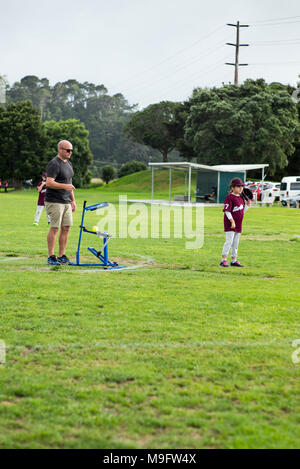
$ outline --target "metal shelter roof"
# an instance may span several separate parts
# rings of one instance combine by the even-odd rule
[[[242,164],[240,165],[221,165],[213,166],[212,168],[219,171],[224,172],[232,172],[247,171],[266,168],[270,165],[268,164]]]
[[[214,171],[223,172],[233,172],[246,171],[258,169],[262,169],[269,166],[268,164],[253,164],[231,165],[221,165],[209,166],[195,163],[185,162],[160,162],[158,163],[149,163],[149,166],[159,169],[160,168],[180,170],[187,170],[191,167],[191,170]]]

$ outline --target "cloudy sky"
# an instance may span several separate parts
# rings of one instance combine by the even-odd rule
[[[47,77],[52,85],[71,78],[105,85],[111,95],[121,91],[131,104],[138,103],[141,108],[151,103],[167,99],[177,101],[185,100],[196,86],[216,86],[233,81],[234,68],[224,63],[234,61],[234,47],[228,46],[226,42],[235,42],[236,28],[225,25],[238,21],[251,27],[241,29],[241,43],[247,43],[251,45],[240,49],[240,62],[250,64],[246,67],[240,67],[240,83],[247,78],[264,77],[268,82],[277,81],[296,85],[300,71],[300,0],[206,0],[5,0],[0,0],[1,9],[0,36],[0,73],[11,84],[27,75],[35,75],[41,78]]]

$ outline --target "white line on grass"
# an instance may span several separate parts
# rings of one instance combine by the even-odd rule
[[[146,265],[134,265],[136,266],[131,266],[119,268],[105,269],[102,267],[101,267],[97,269],[82,270],[78,270],[75,272],[80,273],[99,273],[117,271],[132,270],[144,267],[149,267]],[[68,272],[72,271],[71,270],[71,269],[67,271]]]
[[[152,262],[154,263],[156,262],[155,259],[149,256],[145,256],[135,253],[129,253],[117,251],[115,252],[122,255],[133,256],[135,256],[140,258],[148,262]]]
[[[275,339],[267,341],[242,342],[220,341],[204,341],[184,343],[176,343],[172,342],[160,343],[147,342],[117,343],[97,342],[93,345],[77,344],[68,345],[60,344],[55,344],[43,345],[39,344],[31,345],[28,344],[24,345],[10,345],[6,344],[6,349],[17,350],[27,348],[32,349],[33,352],[42,351],[61,350],[80,349],[88,350],[105,348],[109,349],[116,348],[129,348],[150,349],[148,348],[167,349],[184,348],[188,349],[193,348],[229,347],[234,347],[243,348],[250,347],[281,346],[291,345],[293,341],[292,339],[283,341],[279,341]]]
[[[29,258],[27,257],[20,257],[8,256],[10,257],[0,259],[1,262],[6,262],[18,260],[24,260]]]

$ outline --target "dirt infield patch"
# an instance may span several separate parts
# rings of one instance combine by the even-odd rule
[[[19,265],[19,262],[14,265],[10,263],[9,268],[10,271],[35,271],[46,272],[57,271],[66,272],[75,271],[80,273],[97,272],[104,272],[114,270],[129,270],[145,267],[154,266],[158,267],[160,265],[155,262],[155,260],[149,257],[136,254],[129,254],[127,255],[136,257],[135,259],[131,257],[115,256],[109,261],[115,262],[124,269],[111,269],[103,267],[99,262],[99,267],[94,265],[90,266],[71,266],[65,265],[53,266],[47,265],[45,257],[40,256],[28,257],[14,255],[12,256],[0,258],[0,262],[10,261],[27,261],[27,265]],[[97,264],[97,260],[90,256],[81,256],[81,263],[92,264]],[[44,264],[45,265],[40,265],[42,259]]]

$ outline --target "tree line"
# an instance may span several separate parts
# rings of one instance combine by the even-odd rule
[[[102,84],[98,85],[87,82],[81,83],[74,79],[56,83],[51,87],[48,79],[31,75],[23,77],[20,81],[15,83],[11,86],[7,84],[6,94],[8,104],[22,102],[30,100],[39,113],[42,122],[76,119],[84,123],[89,133],[89,142],[91,151],[93,155],[93,170],[96,176],[97,168],[101,167],[103,162],[109,162],[119,165],[129,160],[146,161],[159,161],[159,155],[157,151],[148,146],[132,141],[123,132],[123,128],[130,119],[136,110],[136,105],[131,106],[120,92],[110,97],[106,87]]]
[[[196,88],[190,98],[184,102],[165,101],[151,105],[138,112],[135,106],[130,106],[121,93],[110,97],[105,86],[71,80],[50,86],[48,79],[31,76],[26,76],[11,86],[7,85],[7,106],[0,106],[0,177],[12,179],[18,184],[26,178],[38,178],[45,169],[46,163],[55,155],[57,142],[62,139],[69,139],[74,146],[75,185],[79,186],[88,182],[93,169],[95,175],[104,162],[117,162],[121,165],[128,161],[167,161],[171,154],[173,159],[174,154],[186,161],[195,161],[207,165],[253,163],[266,163],[270,165],[269,175],[278,178],[284,175],[300,174],[300,138],[299,105],[291,99],[294,88],[278,83],[267,84],[263,79],[245,81],[241,86],[225,85],[219,88],[206,89]]]
[[[182,103],[166,101],[151,105],[142,111],[135,113],[131,120],[125,125],[125,133],[134,141],[151,146],[160,152],[164,161],[168,161],[168,153],[175,148],[186,162],[193,160],[206,165],[264,163],[269,164],[269,176],[280,178],[286,174],[300,174],[300,122],[299,118],[300,104],[293,101],[292,94],[295,88],[277,83],[267,84],[263,79],[253,80],[248,79],[241,86],[225,85],[220,88],[204,89],[195,89],[190,99]]]
[[[92,162],[92,155],[89,145],[88,132],[84,124],[77,119],[69,119],[65,121],[48,121],[42,124],[39,113],[30,100],[14,104],[10,104],[6,107],[0,105],[0,179],[9,181],[16,187],[20,187],[26,179],[38,180],[45,171],[48,163],[57,153],[57,143],[61,140],[66,139],[72,142],[74,149],[74,157],[72,161],[75,174],[74,185],[79,187],[89,182],[91,175],[89,169]]]

